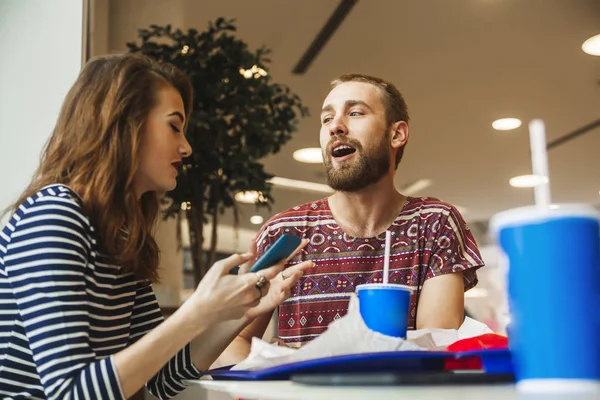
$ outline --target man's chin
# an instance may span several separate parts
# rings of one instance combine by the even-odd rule
[[[357,176],[357,174],[352,175],[347,173],[343,174],[335,174],[336,171],[329,170],[327,174],[327,181],[329,186],[336,191],[351,193],[354,193],[362,190],[380,181],[384,175],[380,175],[377,179],[373,176],[371,180],[368,176]],[[333,175],[330,173],[333,172]]]
[[[348,192],[355,192],[361,190],[366,186],[362,183],[364,182],[359,182],[355,179],[346,178],[342,177],[328,177],[328,183],[331,188],[337,191]]]

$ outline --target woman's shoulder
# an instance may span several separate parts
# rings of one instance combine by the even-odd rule
[[[26,199],[21,205],[26,208],[37,203],[56,203],[71,204],[77,207],[82,207],[82,200],[76,192],[67,185],[56,183],[58,184],[51,184],[43,187]]]
[[[56,184],[43,187],[25,199],[19,206],[2,231],[2,238],[6,245],[11,244],[17,253],[24,249],[34,250],[43,252],[53,247],[56,256],[60,253],[72,257],[71,251],[80,251],[88,252],[96,246],[96,242],[93,227],[85,213],[80,199],[74,191],[65,185]],[[70,250],[68,246],[75,246]]]
[[[89,219],[84,212],[82,200],[73,189],[63,184],[52,184],[43,187],[23,201],[19,206],[14,216],[17,221],[28,218],[35,217],[40,218],[45,215],[56,215],[77,220],[80,225],[89,225]]]

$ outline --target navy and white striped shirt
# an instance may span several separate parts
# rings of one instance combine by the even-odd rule
[[[112,355],[127,347],[162,322],[163,318],[151,286],[137,281],[132,274],[122,274],[119,267],[109,264],[98,250],[95,229],[83,212],[79,197],[64,185],[52,185],[43,189],[23,203],[0,233],[0,397],[7,399],[124,399],[115,368]],[[191,362],[188,344],[146,384],[150,392],[160,398],[172,397],[185,388],[182,380],[199,378],[200,374]]]

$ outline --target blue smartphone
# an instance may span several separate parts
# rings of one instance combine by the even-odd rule
[[[301,243],[301,239],[295,235],[284,234],[258,259],[250,269],[249,272],[257,272],[261,270],[275,265],[281,261],[289,257]]]

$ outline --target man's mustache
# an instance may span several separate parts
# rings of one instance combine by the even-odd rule
[[[340,142],[346,145],[349,145],[355,148],[357,151],[362,149],[360,142],[353,140],[345,138],[347,137],[341,136],[332,136],[328,143],[326,147],[326,151],[325,152],[328,157],[332,149],[333,144],[336,142]]]

